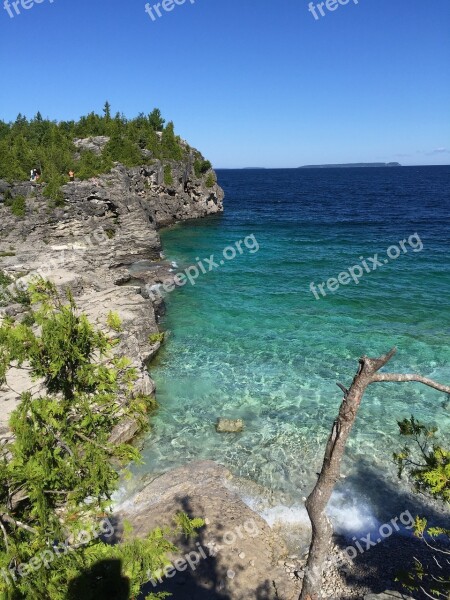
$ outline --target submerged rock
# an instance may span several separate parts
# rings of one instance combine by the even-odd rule
[[[233,419],[219,418],[215,426],[218,433],[235,433],[242,432],[244,428],[244,421],[241,419]]]

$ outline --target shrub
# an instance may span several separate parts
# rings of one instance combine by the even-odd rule
[[[60,187],[66,182],[65,176],[54,174],[47,180],[47,183],[43,192],[43,195],[51,200],[54,206],[64,206],[64,195]]]
[[[155,333],[150,335],[148,339],[150,344],[162,343],[164,340],[165,336],[164,332],[159,332],[161,333]]]
[[[194,163],[194,170],[196,177],[200,178],[203,175],[209,170],[212,168],[210,161],[197,159]]]
[[[205,184],[207,188],[211,188],[216,184],[216,180],[213,173],[211,171],[207,176]]]
[[[123,331],[122,322],[122,321],[118,313],[110,311],[107,317],[107,324],[109,328],[119,333]]]
[[[10,207],[12,214],[19,218],[23,218],[25,216],[26,206],[26,200],[24,196],[18,195],[19,196],[5,200],[5,204]]]
[[[170,165],[165,165],[164,170],[164,182],[166,186],[168,186],[172,185],[174,181],[172,173],[172,170]]]
[[[111,357],[111,346],[106,336],[92,327],[85,315],[79,314],[70,293],[66,305],[51,284],[39,280],[31,289],[34,305],[40,306],[33,314],[39,327],[36,332],[27,324],[5,320],[0,327],[0,385],[4,384],[10,363],[16,363],[20,369],[25,362],[31,378],[42,379],[45,390],[40,398],[24,392],[10,420],[12,435],[0,446],[0,572],[0,598],[19,600],[105,600],[111,598],[111,569],[99,567],[108,563],[120,565],[120,580],[127,579],[130,597],[137,598],[149,572],[155,573],[169,565],[168,554],[177,551],[166,535],[187,534],[203,525],[203,521],[177,517],[176,528],[156,529],[144,539],[130,539],[128,526],[120,544],[110,545],[99,536],[102,532],[107,540],[115,534],[112,523],[104,518],[111,514],[111,497],[119,482],[118,467],[140,457],[133,445],[112,445],[109,440],[111,431],[122,417],[139,418],[140,412],[146,410],[151,400],[142,397],[123,404],[119,416],[117,394],[130,398],[130,385],[136,380],[136,372],[125,357]],[[20,501],[11,502],[11,491],[20,491]],[[160,594],[151,594],[153,599],[165,597]]]

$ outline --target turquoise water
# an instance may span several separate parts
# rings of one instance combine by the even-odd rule
[[[449,261],[450,201],[449,194],[450,168],[425,168],[340,170],[221,171],[218,178],[226,193],[224,215],[179,225],[162,233],[165,255],[181,270],[212,254],[226,263],[166,296],[167,314],[161,325],[168,333],[165,346],[149,370],[156,381],[160,406],[144,448],[145,465],[136,474],[164,471],[194,459],[212,459],[229,467],[233,473],[263,486],[275,507],[298,507],[314,483],[321,464],[325,443],[342,396],[335,382],[351,385],[361,354],[380,355],[396,345],[399,351],[388,369],[400,372],[419,372],[446,383],[450,382],[450,286]],[[450,414],[444,407],[446,396],[417,384],[377,384],[368,389],[348,446],[344,472],[347,476],[334,500],[336,517],[356,506],[381,520],[383,509],[390,513],[380,495],[380,480],[398,486],[391,452],[401,447],[396,421],[412,414],[439,427],[440,436],[449,440]],[[316,299],[310,289],[350,268],[377,253],[383,265],[362,276],[358,285],[353,282]],[[245,430],[242,434],[218,435],[213,427],[219,416],[245,419]],[[221,259],[224,248],[248,237],[234,261]],[[387,249],[406,239],[401,255],[385,264]],[[372,469],[376,478],[370,483],[366,469]]]

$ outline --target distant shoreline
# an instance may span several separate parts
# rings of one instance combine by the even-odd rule
[[[324,169],[329,168],[377,168],[390,167],[388,168],[397,167],[402,167],[401,163],[395,162],[391,162],[387,163],[356,163],[334,164],[312,165],[306,165],[298,168],[320,168]]]

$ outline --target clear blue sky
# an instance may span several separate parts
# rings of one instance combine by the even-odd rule
[[[72,119],[92,110],[100,112],[105,100],[129,117],[158,105],[166,118],[174,120],[177,132],[204,153],[218,167],[240,167],[245,166],[292,167],[312,163],[366,161],[397,161],[407,164],[450,164],[450,0],[353,0],[316,21],[308,9],[308,0],[194,0],[189,0],[153,21],[144,9],[145,0],[52,0],[43,0],[26,11],[19,3],[20,14],[11,19],[0,0],[0,34],[1,68],[0,119],[13,120],[19,112],[32,116],[37,110],[54,119]]]

